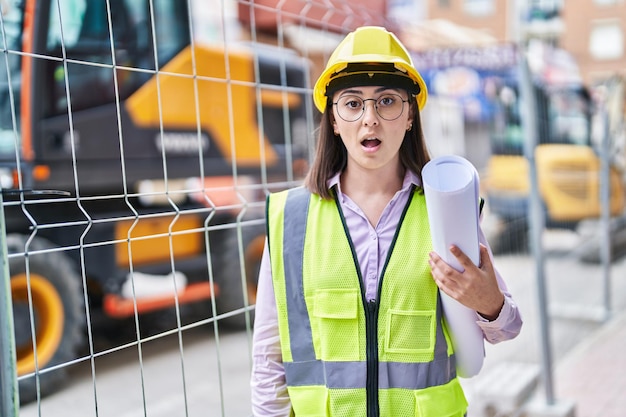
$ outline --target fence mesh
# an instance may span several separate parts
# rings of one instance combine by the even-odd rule
[[[267,193],[299,185],[309,166],[318,118],[311,99],[311,86],[343,34],[361,25],[381,25],[415,37],[414,26],[405,31],[386,1],[330,0],[5,0],[0,2],[0,180],[5,230],[1,240],[8,269],[2,278],[10,297],[0,297],[0,312],[11,311],[0,324],[2,358],[16,366],[0,368],[3,387],[17,374],[19,416],[149,416],[250,415],[249,389],[250,355],[257,275],[265,239],[264,210]],[[466,122],[468,114],[455,99],[432,93],[423,118],[426,141],[433,154],[449,152],[468,156],[482,174],[489,170],[498,119]],[[484,225],[496,254],[529,254],[529,225],[525,216],[493,217],[496,201],[487,199]],[[10,410],[13,397],[4,390],[0,410]],[[485,176],[485,184],[496,185],[499,178]],[[586,256],[598,262],[601,249]],[[616,201],[613,214],[622,210],[623,202]]]
[[[267,193],[299,184],[308,166],[316,122],[310,97],[310,81],[340,35],[361,24],[382,24],[382,2],[371,10],[355,2],[103,0],[17,1],[3,1],[1,20],[3,61],[0,67],[0,151],[10,289],[21,415],[249,415],[248,385],[256,277],[264,244],[264,206]],[[69,409],[54,400],[66,395],[82,399]],[[320,40],[307,39],[313,31]]]

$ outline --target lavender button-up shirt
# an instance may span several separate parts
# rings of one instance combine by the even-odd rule
[[[270,416],[289,416],[291,407],[286,384],[278,331],[278,322],[268,250],[266,245],[260,269],[257,294],[252,354],[253,364],[251,381],[253,413],[255,417]],[[329,187],[336,186],[340,203],[361,269],[367,301],[376,298],[379,278],[397,226],[404,208],[410,196],[410,191],[413,184],[420,186],[421,182],[414,173],[407,171],[401,189],[395,195],[384,210],[376,226],[372,226],[360,208],[347,196],[341,192],[338,173],[329,182]],[[476,320],[488,342],[495,343],[513,338],[519,333],[522,323],[520,312],[510,295],[500,274],[496,271],[498,283],[505,297],[505,302],[499,316],[496,320],[489,322],[477,314]],[[483,232],[479,231],[480,242],[488,246]]]

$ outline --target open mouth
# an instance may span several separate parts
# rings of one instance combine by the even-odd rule
[[[377,139],[366,139],[361,142],[362,146],[366,147],[367,148],[372,148],[377,146],[380,145],[381,141]]]

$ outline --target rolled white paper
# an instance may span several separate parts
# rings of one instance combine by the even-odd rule
[[[427,163],[422,170],[422,177],[429,220],[433,249],[444,261],[459,271],[464,271],[455,256],[450,253],[449,249],[452,244],[457,245],[477,266],[480,260],[478,231],[479,223],[479,179],[477,171],[471,163],[460,156],[450,155],[436,158]],[[457,365],[457,375],[468,378],[477,375],[481,368],[484,360],[484,344],[482,331],[478,325],[475,311],[461,304],[441,291],[442,305],[445,319],[452,339]]]

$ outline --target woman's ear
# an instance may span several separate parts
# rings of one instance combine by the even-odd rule
[[[411,130],[413,126],[414,116],[413,117],[413,112],[410,112],[409,117],[406,123],[406,131],[410,131]]]
[[[417,117],[419,117],[419,113],[417,109],[417,106],[414,102],[409,108],[409,125],[407,130],[410,130],[410,127],[411,129],[417,114]]]
[[[336,122],[334,118],[333,119],[332,115],[330,120],[333,130],[334,134],[337,136],[339,136],[339,130]]]

